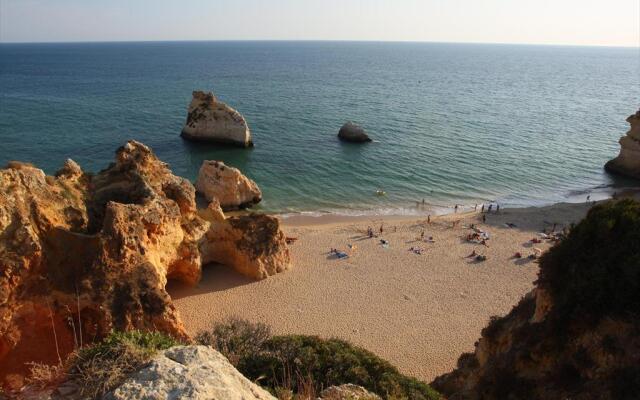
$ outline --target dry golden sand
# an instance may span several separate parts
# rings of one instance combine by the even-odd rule
[[[482,329],[492,315],[505,315],[532,287],[539,269],[536,262],[526,259],[517,260],[512,257],[517,251],[529,256],[534,250],[528,241],[555,222],[559,228],[583,217],[588,209],[586,204],[559,204],[552,207],[502,210],[500,214],[490,214],[480,227],[490,232],[489,248],[468,243],[463,239],[471,230],[465,227],[480,220],[477,214],[451,215],[434,218],[430,226],[423,218],[308,218],[286,219],[284,228],[287,235],[300,238],[292,247],[293,269],[258,283],[247,279],[224,267],[206,266],[201,283],[195,289],[170,284],[169,289],[188,331],[194,334],[230,317],[236,317],[269,324],[276,334],[309,334],[346,339],[369,350],[390,361],[402,371],[427,381],[453,368],[461,353],[472,351]],[[378,240],[365,237],[367,225],[377,229],[384,222],[384,238],[390,242],[389,248],[383,248]],[[329,253],[330,247],[348,251],[347,243],[358,247],[348,260],[336,260]],[[466,257],[474,250],[489,257],[486,262],[477,263]],[[423,229],[426,237],[433,236],[435,243],[421,243],[418,239]],[[412,245],[426,249],[421,256],[408,251]],[[458,227],[452,228],[452,220],[461,219]],[[505,222],[515,223],[517,228],[506,228]],[[548,244],[534,245],[545,250]]]

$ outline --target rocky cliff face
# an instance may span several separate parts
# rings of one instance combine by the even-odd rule
[[[635,399],[640,391],[640,266],[637,259],[640,252],[640,204],[626,201],[593,208],[587,218],[572,231],[570,236],[543,256],[537,288],[523,299],[506,317],[493,319],[483,331],[474,353],[461,356],[454,371],[437,378],[431,385],[450,399]]]
[[[204,142],[223,143],[235,145],[242,147],[249,147],[253,146],[251,134],[246,121],[242,115],[237,111],[224,103],[217,100],[211,92],[207,93],[200,91],[194,91],[192,100],[189,106],[187,120],[182,131],[182,137],[189,140]]]
[[[289,269],[291,264],[290,255],[285,239],[285,234],[281,231],[278,218],[256,214],[226,218],[215,200],[201,215],[210,223],[210,227],[206,234],[206,238],[201,248],[202,256],[205,263],[216,262],[231,266],[242,274],[255,279],[263,279]]]
[[[281,232],[277,230],[270,236],[263,236],[261,226],[272,228],[262,217],[246,217],[252,222],[237,226],[229,221],[229,234],[244,244],[226,248],[225,256],[219,258],[215,245],[207,243],[211,223],[200,217],[195,202],[195,188],[186,180],[176,176],[143,144],[132,141],[117,150],[115,163],[96,175],[85,174],[76,163],[68,160],[56,176],[45,176],[44,172],[30,165],[15,162],[0,171],[0,379],[14,373],[24,373],[28,361],[55,363],[81,344],[101,338],[111,330],[160,330],[179,338],[188,339],[165,288],[168,278],[194,284],[200,279],[203,247],[208,262],[226,263],[243,271],[246,267],[244,253],[259,257],[267,255],[267,263],[278,262],[265,248],[284,253],[288,265],[288,250],[280,245]],[[224,236],[227,223],[221,211],[216,226],[221,231],[216,240]],[[260,243],[256,251],[245,247]],[[273,246],[260,240],[275,240]],[[282,268],[273,267],[270,271],[275,273]],[[232,264],[237,259],[242,261],[238,266]],[[243,256],[233,256],[233,249]],[[262,261],[251,258],[256,265]],[[251,276],[265,277],[260,273]]]
[[[632,126],[625,136],[620,139],[621,150],[619,155],[614,159],[610,161],[605,165],[605,169],[610,172],[626,176],[640,180],[640,111],[628,117],[626,121]]]
[[[198,192],[202,193],[209,202],[216,200],[224,210],[234,210],[246,208],[261,202],[262,194],[256,183],[242,174],[238,169],[227,166],[222,161],[212,161],[206,160],[201,166],[195,186]]]

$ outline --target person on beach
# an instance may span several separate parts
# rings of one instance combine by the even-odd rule
[[[457,213],[458,211],[459,206],[456,204],[454,208],[454,213]]]
[[[383,233],[383,224],[381,224],[379,230],[380,235],[384,234]]]
[[[490,204],[488,208],[488,213],[491,213],[493,206],[493,204]]]
[[[428,215],[427,222],[429,224],[431,224],[431,215]]]
[[[475,204],[474,209],[474,211],[477,211],[478,206],[479,205]]]
[[[498,204],[496,208],[496,213],[499,213],[500,211],[500,205]]]
[[[425,234],[424,229],[421,233],[420,238],[421,241],[424,241],[424,238]]]
[[[373,238],[374,234],[373,233],[373,229],[369,226],[367,229],[367,234],[369,238]]]
[[[482,213],[484,213],[485,209],[485,205],[483,204],[482,203],[481,212]]]

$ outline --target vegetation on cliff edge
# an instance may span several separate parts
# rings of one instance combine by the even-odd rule
[[[239,320],[232,320],[225,324],[217,325],[212,331],[199,334],[197,339],[201,344],[210,345],[225,355],[243,375],[284,398],[281,393],[288,390],[293,393],[318,394],[326,387],[349,383],[359,385],[387,399],[407,399],[416,400],[439,399],[440,395],[426,384],[416,379],[403,375],[391,364],[368,351],[342,340],[334,339],[323,339],[313,336],[292,335],[288,336],[271,336],[267,326]]]

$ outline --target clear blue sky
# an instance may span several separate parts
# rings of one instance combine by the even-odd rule
[[[290,40],[369,40],[521,43],[632,46],[639,46],[640,1],[636,0],[223,0],[0,0],[0,42],[171,40],[285,39]]]

